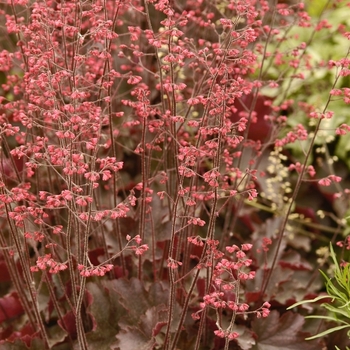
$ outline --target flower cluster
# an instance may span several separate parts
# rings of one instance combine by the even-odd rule
[[[54,274],[56,274],[67,269],[68,268],[67,263],[60,263],[54,260],[51,256],[51,254],[46,254],[46,255],[39,257],[38,258],[35,266],[30,267],[31,272],[36,272],[40,270],[46,270],[47,267],[49,267],[49,273]]]
[[[252,249],[252,244],[242,244],[240,248],[236,245],[228,246],[225,248],[228,253],[233,255],[226,258],[221,254],[215,254],[216,263],[214,269],[212,287],[213,291],[203,296],[203,301],[200,305],[201,309],[191,315],[193,319],[199,319],[204,309],[209,308],[215,310],[218,318],[216,324],[219,329],[213,332],[220,338],[231,340],[238,338],[239,334],[233,330],[235,318],[240,315],[255,314],[257,318],[266,317],[270,314],[270,305],[268,302],[264,302],[262,306],[257,310],[249,311],[249,304],[240,301],[241,297],[240,288],[244,282],[255,278],[255,272],[247,270],[247,267],[251,266],[252,260],[247,257],[247,253]],[[219,314],[224,310],[233,312],[229,327],[225,330],[222,328]],[[200,245],[201,241],[197,237],[193,237],[188,240],[195,245]],[[212,252],[214,248],[207,250],[207,253]],[[217,246],[214,243],[213,247]]]
[[[113,269],[113,265],[112,264],[108,264],[99,266],[86,267],[80,264],[78,264],[78,270],[80,271],[80,275],[84,277],[98,276],[100,277],[105,275],[105,274]]]
[[[127,246],[125,246],[129,249],[132,249],[135,253],[136,255],[140,256],[144,254],[149,248],[147,244],[141,244],[142,242],[142,240],[140,236],[138,235],[132,238],[130,237],[132,236],[128,235],[126,237],[127,242]],[[135,241],[136,243],[136,245],[130,245],[131,241],[132,242]]]

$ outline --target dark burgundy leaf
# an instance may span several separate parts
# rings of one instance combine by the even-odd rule
[[[24,311],[19,299],[18,295],[16,292],[12,292],[12,293],[2,298],[0,298],[0,323],[16,317],[22,315]]]
[[[1,270],[0,277],[0,282],[6,282],[11,281],[11,277],[8,270],[7,266],[4,259],[2,255],[0,255],[0,272]]]
[[[244,95],[241,99],[237,99],[235,103],[236,113],[232,113],[231,120],[234,122],[238,122],[243,116],[247,116],[247,111],[253,110],[256,116],[256,120],[251,121],[248,134],[248,138],[254,140],[266,141],[271,133],[272,127],[271,122],[265,119],[265,115],[271,114],[272,110],[270,106],[272,99],[266,96],[257,96],[255,100],[253,93],[248,95]]]
[[[63,320],[58,320],[58,323],[60,327],[68,333],[72,340],[77,338],[76,321],[75,317],[72,311],[70,311],[63,316]]]
[[[301,315],[290,312],[285,313],[280,317],[279,313],[275,310],[270,313],[269,317],[265,318],[257,319],[252,322],[252,329],[255,333],[257,337],[256,343],[252,349],[257,350],[321,350],[320,343],[317,341],[306,341],[305,338],[311,335],[301,331],[304,324],[304,319]]]
[[[313,267],[306,261],[301,258],[300,254],[295,251],[289,250],[291,251],[289,251],[283,255],[279,263],[281,267],[286,268],[288,268],[292,270],[301,270],[312,271]]]
[[[149,339],[140,329],[133,327],[128,327],[120,331],[117,336],[118,343],[118,347],[112,347],[113,350],[152,350],[155,344],[155,339]]]

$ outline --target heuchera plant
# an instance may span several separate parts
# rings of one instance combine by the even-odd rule
[[[349,78],[350,5],[347,1],[249,0],[8,0],[1,5],[0,66],[1,75],[0,152],[0,349],[112,349],[116,350],[153,349],[303,349],[307,350],[346,345],[346,337],[327,337],[306,341],[321,325],[314,320],[304,324],[305,310],[286,311],[287,307],[302,299],[315,299],[323,287],[316,270],[327,260],[325,247],[345,230],[344,219],[349,208],[349,166],[340,140],[349,136],[347,105],[350,101]],[[324,52],[319,48],[326,43],[335,49]]]

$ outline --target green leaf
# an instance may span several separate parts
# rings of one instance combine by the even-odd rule
[[[339,307],[330,305],[331,304],[325,303],[327,304],[323,304],[322,306],[331,312],[335,313],[336,314],[340,314],[344,316],[344,317],[349,319],[350,317],[350,311],[348,310],[344,310]]]
[[[332,321],[339,323],[340,322],[346,324],[348,324],[344,321],[340,320],[335,317],[322,315],[308,315],[310,316],[306,316],[305,319],[318,319]]]
[[[313,17],[319,17],[324,9],[328,2],[328,0],[316,0],[318,1],[314,1],[308,2],[308,13]]]
[[[341,326],[337,326],[326,330],[311,337],[305,338],[307,340],[311,340],[322,337],[329,334],[346,328],[350,328],[350,325],[343,325]]]
[[[323,296],[319,296],[313,299],[307,300],[303,300],[292,305],[287,308],[287,310],[289,310],[293,308],[304,304],[318,302],[320,300],[324,299],[328,299],[331,297],[328,295],[321,295]]]

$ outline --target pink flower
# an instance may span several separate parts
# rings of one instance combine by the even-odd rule
[[[221,338],[225,338],[225,332],[222,330],[215,330],[214,333],[215,335]]]
[[[254,245],[250,244],[242,244],[241,249],[244,251],[249,251],[252,247]]]
[[[128,84],[134,85],[139,83],[142,79],[142,77],[138,76],[131,76],[127,81]]]
[[[148,245],[145,244],[138,247],[135,247],[133,248],[135,252],[136,255],[141,255],[145,253],[149,248]]]

